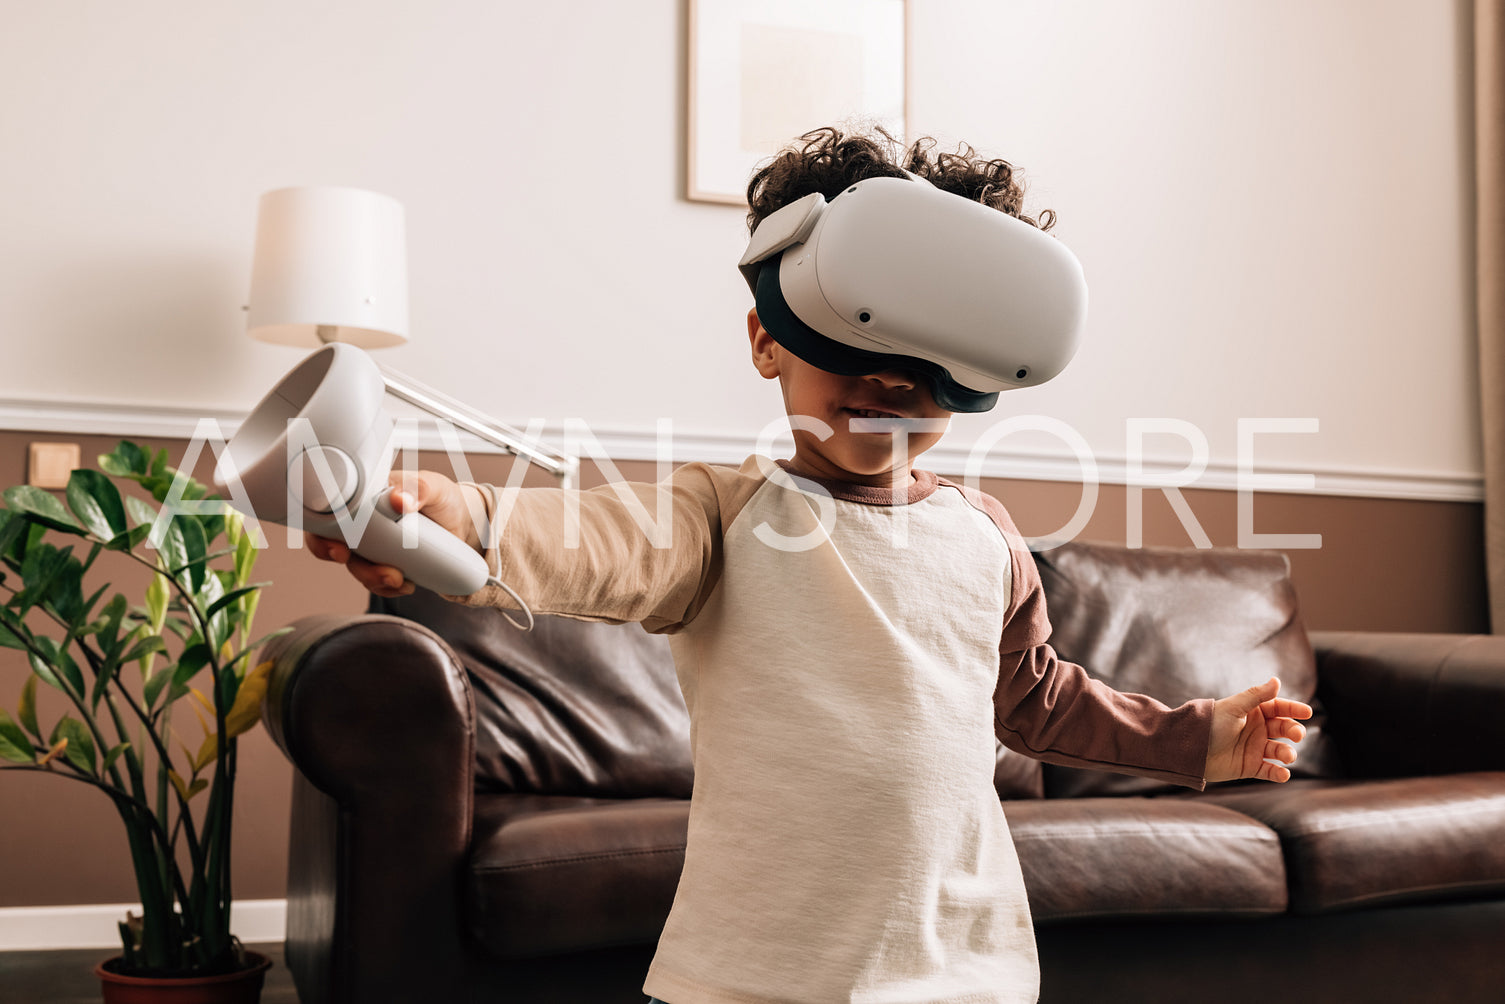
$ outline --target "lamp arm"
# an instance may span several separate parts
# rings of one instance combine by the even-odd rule
[[[556,450],[519,431],[459,401],[384,366],[380,367],[386,390],[391,395],[476,436],[554,474],[562,488],[575,488],[579,467],[579,458]]]

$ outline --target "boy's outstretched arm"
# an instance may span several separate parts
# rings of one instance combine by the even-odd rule
[[[1280,682],[1276,677],[1267,682],[1217,701],[1214,706],[1205,777],[1209,782],[1254,778],[1283,783],[1292,776],[1287,766],[1297,759],[1296,749],[1280,739],[1300,742],[1306,730],[1297,720],[1311,718],[1313,708],[1299,701],[1278,698]]]

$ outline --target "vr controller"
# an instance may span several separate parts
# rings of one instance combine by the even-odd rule
[[[293,369],[262,399],[232,438],[213,476],[216,489],[249,506],[248,515],[285,525],[295,522],[316,535],[344,540],[354,552],[371,561],[400,568],[412,582],[442,594],[467,595],[486,585],[490,573],[476,550],[420,513],[398,514],[390,503],[393,421],[383,408],[385,385],[380,370],[364,351],[347,344],[333,343],[316,350]]]

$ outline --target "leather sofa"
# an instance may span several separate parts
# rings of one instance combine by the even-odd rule
[[[1292,782],[1222,784],[1200,794],[1127,777],[1041,764],[1000,749],[996,778],[1026,879],[1040,947],[1044,1003],[1210,1001],[1501,1001],[1505,988],[1505,637],[1305,632],[1283,555],[1259,551],[1144,549],[1073,542],[1038,553],[1059,652],[1116,686],[1176,703],[1193,696],[1220,696],[1279,673],[1286,694],[1311,699],[1319,710]],[[373,600],[371,614],[306,618],[266,650],[275,665],[264,711],[269,730],[296,768],[289,869],[286,956],[304,1004],[454,1001],[635,1002],[683,860],[691,772],[686,715],[665,641],[638,628],[543,618],[531,635],[512,629],[496,611],[466,609],[422,593],[395,601]]]

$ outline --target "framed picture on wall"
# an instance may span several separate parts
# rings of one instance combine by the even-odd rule
[[[907,123],[908,3],[899,0],[688,0],[687,197],[693,200],[744,205],[746,184],[755,167],[801,134],[824,125],[859,127],[878,123],[903,140]]]

